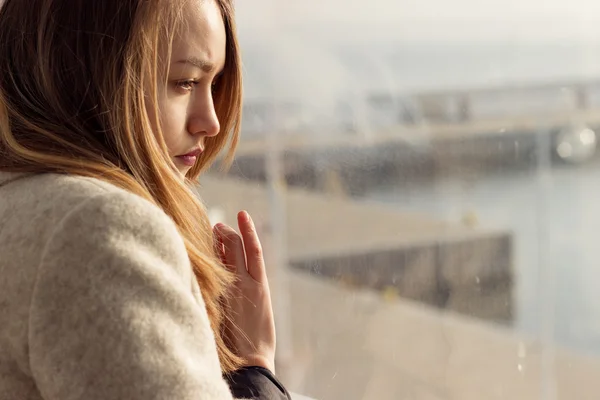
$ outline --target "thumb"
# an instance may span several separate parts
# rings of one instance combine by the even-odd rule
[[[219,258],[222,263],[225,263],[225,255],[223,241],[218,229],[217,226],[213,226],[213,233],[215,252],[216,254]]]
[[[223,246],[223,255],[224,263],[231,271],[236,273],[241,278],[247,276],[248,272],[246,266],[246,257],[242,240],[236,231],[232,228],[224,224],[220,223],[215,227]]]

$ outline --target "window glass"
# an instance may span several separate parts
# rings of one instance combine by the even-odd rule
[[[243,137],[234,166],[226,173],[213,171],[203,181],[203,194],[214,215],[227,221],[237,209],[247,208],[257,221],[266,252],[278,327],[278,373],[292,391],[317,399],[596,399],[600,390],[600,303],[597,299],[600,252],[597,230],[600,226],[600,169],[597,145],[600,117],[600,3],[590,0],[371,0],[258,0],[236,3],[245,71],[245,95]]]

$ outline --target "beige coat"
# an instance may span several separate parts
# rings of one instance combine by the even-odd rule
[[[49,174],[28,176],[0,172],[0,400],[73,400],[232,399],[229,388],[221,376],[215,343],[199,288],[193,275],[183,241],[174,224],[160,209],[137,196],[101,181],[87,178]]]

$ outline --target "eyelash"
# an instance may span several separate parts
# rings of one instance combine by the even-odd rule
[[[176,82],[176,87],[179,88],[180,88],[186,91],[191,91],[196,84],[200,83],[196,80],[182,80],[184,81],[180,81]]]
[[[183,80],[181,81],[176,82],[176,87],[184,90],[188,92],[192,91],[194,86],[200,83],[199,82],[198,80]],[[219,80],[215,80],[211,85],[211,90],[214,92],[216,89]]]

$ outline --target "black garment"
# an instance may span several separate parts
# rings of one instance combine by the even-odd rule
[[[243,398],[259,400],[291,400],[291,396],[285,388],[269,370],[261,367],[253,366],[241,368],[233,373],[225,376],[235,398]]]

